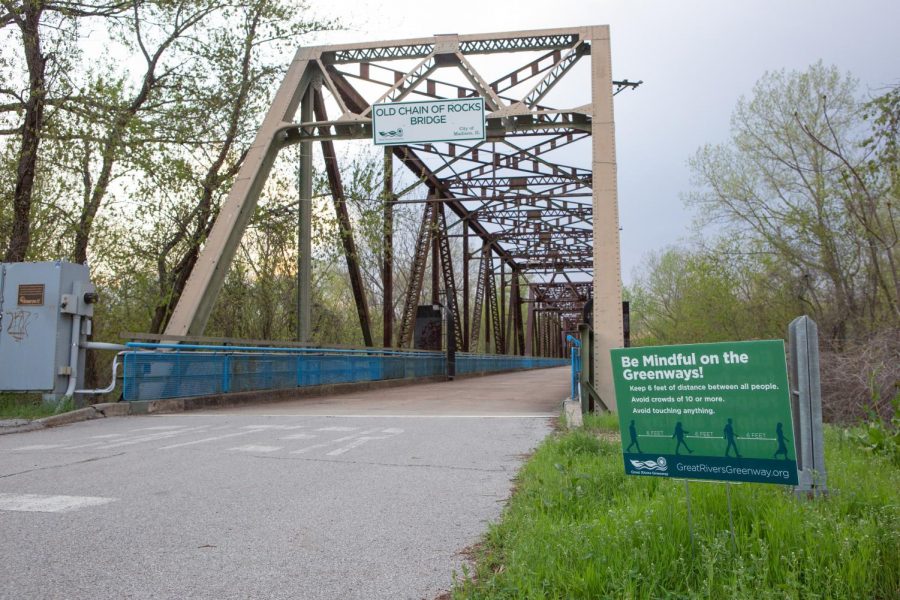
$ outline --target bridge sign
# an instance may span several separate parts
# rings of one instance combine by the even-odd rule
[[[612,349],[611,354],[626,474],[635,475],[797,485],[797,467],[791,406],[783,340],[718,343]]]
[[[484,99],[480,97],[458,99],[412,102],[374,104],[372,112],[373,142],[377,145],[397,145],[416,142],[448,142],[473,140],[480,141],[485,139]]]

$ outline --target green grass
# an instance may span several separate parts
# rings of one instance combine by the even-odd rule
[[[519,474],[517,490],[500,523],[492,527],[476,553],[475,568],[457,576],[453,598],[893,598],[900,598],[900,470],[885,458],[866,453],[844,431],[828,428],[825,447],[831,496],[821,501],[798,501],[782,486],[753,484],[731,485],[737,551],[730,540],[725,484],[691,481],[690,490],[695,541],[692,549],[687,519],[684,482],[659,478],[627,477],[623,470],[620,444],[600,439],[592,430],[618,429],[609,416],[589,416],[585,429],[559,435],[546,440]]]
[[[0,394],[0,419],[35,419],[53,415],[56,411],[56,406],[50,405],[44,405],[39,394]]]
[[[583,415],[583,425],[585,429],[592,431],[606,431],[615,432],[619,431],[619,424],[618,415],[613,413],[592,413]]]

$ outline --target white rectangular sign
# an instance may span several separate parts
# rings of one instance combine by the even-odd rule
[[[445,100],[377,104],[373,105],[373,142],[377,145],[394,145],[417,142],[447,142],[485,139],[484,98],[479,97]]]

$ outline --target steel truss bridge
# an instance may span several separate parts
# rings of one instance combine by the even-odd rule
[[[375,345],[335,141],[372,139],[372,105],[383,102],[482,97],[486,108],[486,140],[479,142],[422,143],[385,147],[383,206],[385,243],[392,248],[394,208],[417,186],[425,190],[411,273],[398,324],[393,323],[393,255],[386,250],[381,270],[385,289],[383,346],[405,348],[411,343],[416,309],[430,275],[431,302],[441,302],[453,316],[453,333],[458,349],[475,351],[480,343],[500,354],[563,356],[566,333],[575,331],[586,302],[593,298],[597,387],[602,397],[613,398],[607,350],[623,344],[613,96],[640,83],[612,80],[608,26],[472,35],[446,35],[397,41],[300,48],[275,96],[165,332],[171,338],[201,334],[278,151],[292,144],[301,144],[301,199],[312,199],[312,151],[320,146],[335,208],[360,325],[367,347]],[[300,201],[299,339],[307,340],[310,332],[311,201]],[[462,238],[464,266],[461,281],[456,281],[451,241]],[[414,185],[396,189],[395,165],[409,170]],[[488,74],[500,62],[492,55],[504,55],[503,72]],[[469,261],[478,261],[477,277],[471,281]],[[579,105],[569,106],[566,99],[585,94]]]

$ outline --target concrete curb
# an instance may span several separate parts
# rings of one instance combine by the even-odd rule
[[[17,433],[37,430],[45,428],[46,426],[36,421],[31,421],[26,424],[9,426],[5,425],[0,425],[0,435]]]
[[[583,426],[583,418],[581,404],[578,400],[565,399],[564,404],[564,412],[566,420],[567,429],[572,429]]]
[[[125,416],[133,413],[128,403],[122,402],[118,403],[103,403],[22,423],[20,423],[21,419],[11,420],[17,423],[10,425],[4,425],[0,421],[0,435],[25,432],[60,426],[82,421],[115,416]]]
[[[92,407],[84,408],[33,420],[26,424],[9,427],[0,427],[0,435],[24,432],[59,426],[82,421],[104,417],[102,413]]]

